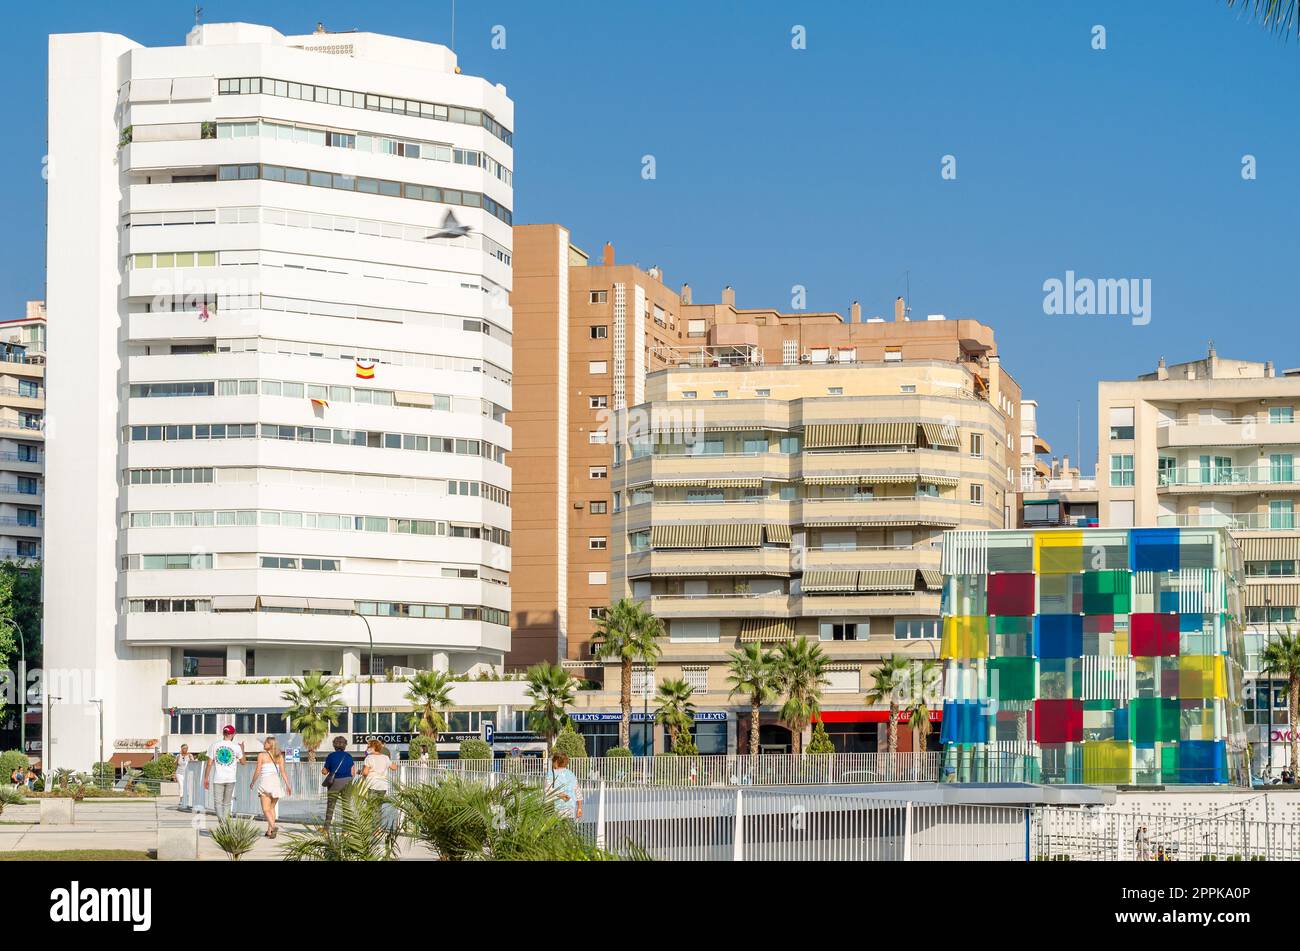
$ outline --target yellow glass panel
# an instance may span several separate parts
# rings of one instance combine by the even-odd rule
[[[1226,671],[1222,655],[1198,656],[1181,656],[1179,666],[1179,697],[1183,699],[1213,699],[1226,697]]]
[[[1069,573],[1084,571],[1084,533],[1078,530],[1035,531],[1034,538],[1034,567],[1036,572],[1044,574]]]
[[[941,658],[948,659],[986,658],[988,654],[988,618],[984,616],[948,616],[944,618],[941,651]]]
[[[216,266],[216,252],[197,252],[197,266],[202,267],[207,267]]]
[[[142,269],[153,268],[154,264],[154,258],[153,254],[136,254],[134,257],[134,269]]]
[[[1132,744],[1128,741],[1114,740],[1088,741],[1083,744],[1083,771],[1082,782],[1086,784],[1112,785],[1131,782],[1132,758]]]

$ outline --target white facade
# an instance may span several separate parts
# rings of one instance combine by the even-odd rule
[[[98,699],[104,701],[104,756],[167,733],[167,680],[199,675],[238,680],[299,675],[311,669],[353,677],[364,670],[371,628],[377,669],[397,666],[466,672],[499,665],[509,644],[509,496],[510,316],[513,104],[501,86],[457,73],[454,55],[442,46],[364,33],[288,36],[247,23],[196,26],[183,47],[146,49],[116,34],[51,36],[49,106],[48,304],[56,364],[49,400],[45,593],[47,685],[55,730],[46,765],[84,767],[97,758]],[[469,235],[434,239],[450,209]]]

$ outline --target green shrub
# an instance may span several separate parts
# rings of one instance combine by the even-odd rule
[[[94,785],[106,788],[112,786],[116,777],[116,767],[110,762],[105,761],[93,764],[91,774],[91,780]]]
[[[480,739],[468,739],[461,742],[459,750],[459,757],[463,760],[491,760],[493,756],[492,748],[484,741]]]
[[[408,756],[413,761],[419,760],[422,755],[427,753],[430,760],[437,760],[437,754],[436,737],[432,736],[416,735],[411,737],[408,747]]]
[[[147,780],[158,781],[170,780],[176,775],[176,757],[172,754],[162,754],[155,759],[145,764],[141,769],[142,777]]]
[[[5,784],[0,786],[0,814],[6,805],[22,805],[25,801],[25,797],[23,793],[13,786]]]
[[[221,820],[212,832],[212,839],[232,861],[237,861],[245,854],[251,851],[261,834],[256,826],[250,820],[242,818],[226,817]]]
[[[690,733],[683,729],[678,735],[671,752],[678,755],[689,756],[699,756],[699,751]]]
[[[605,755],[612,758],[621,757],[632,757],[632,752],[628,747],[616,746],[609,749]]]
[[[0,783],[8,783],[14,769],[20,768],[25,772],[29,766],[29,759],[24,753],[18,750],[11,750],[0,753]]]
[[[817,755],[835,754],[835,746],[826,732],[823,723],[819,721],[815,727],[806,753]]]
[[[552,749],[557,752],[563,752],[572,759],[585,758],[588,754],[584,737],[574,731],[571,725],[567,725],[556,738]]]

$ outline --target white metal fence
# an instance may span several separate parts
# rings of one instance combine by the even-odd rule
[[[1300,823],[1250,820],[1246,809],[1214,810],[1203,815],[1171,816],[1137,812],[1121,813],[1099,809],[1044,807],[1035,811],[1032,827],[1032,856],[1038,860],[1110,861],[1300,861]]]
[[[571,760],[570,767],[582,782],[629,786],[721,787],[938,782],[943,754],[938,752],[890,754],[880,753],[812,755],[775,754],[630,757],[591,757]],[[485,760],[439,760],[426,763],[408,762],[402,764],[403,776],[415,781],[427,780],[431,771],[493,772],[506,775],[541,776],[550,765],[538,757]]]

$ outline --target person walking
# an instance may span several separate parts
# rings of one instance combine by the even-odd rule
[[[268,824],[268,829],[264,836],[274,839],[278,833],[277,818],[277,806],[280,799],[293,794],[284,766],[284,755],[279,749],[278,744],[273,736],[269,736],[264,740],[263,749],[258,755],[250,788],[259,795],[262,810]]]
[[[546,798],[554,801],[556,809],[560,816],[575,821],[582,818],[582,794],[575,774],[568,768],[569,758],[564,751],[555,751],[551,758],[551,768],[545,775],[544,789]]]
[[[365,782],[368,793],[381,799],[386,798],[389,788],[389,773],[397,769],[396,765],[387,754],[381,741],[373,738],[367,745],[368,754],[363,761],[361,776]]]
[[[242,743],[235,743],[235,728],[228,724],[222,730],[223,739],[213,743],[209,749],[204,775],[204,790],[212,789],[213,810],[219,821],[230,816],[238,765],[244,762],[245,758]]]
[[[346,751],[347,741],[343,736],[336,736],[333,741],[333,751],[326,758],[321,772],[325,778],[323,785],[327,791],[327,800],[324,826],[329,827],[338,798],[351,782],[354,775],[354,762],[352,756]]]
[[[188,780],[191,764],[195,762],[195,758],[189,751],[188,744],[182,744],[179,753],[176,758],[176,766],[175,781],[180,785],[180,796],[177,809],[193,808],[193,798],[190,792]]]

